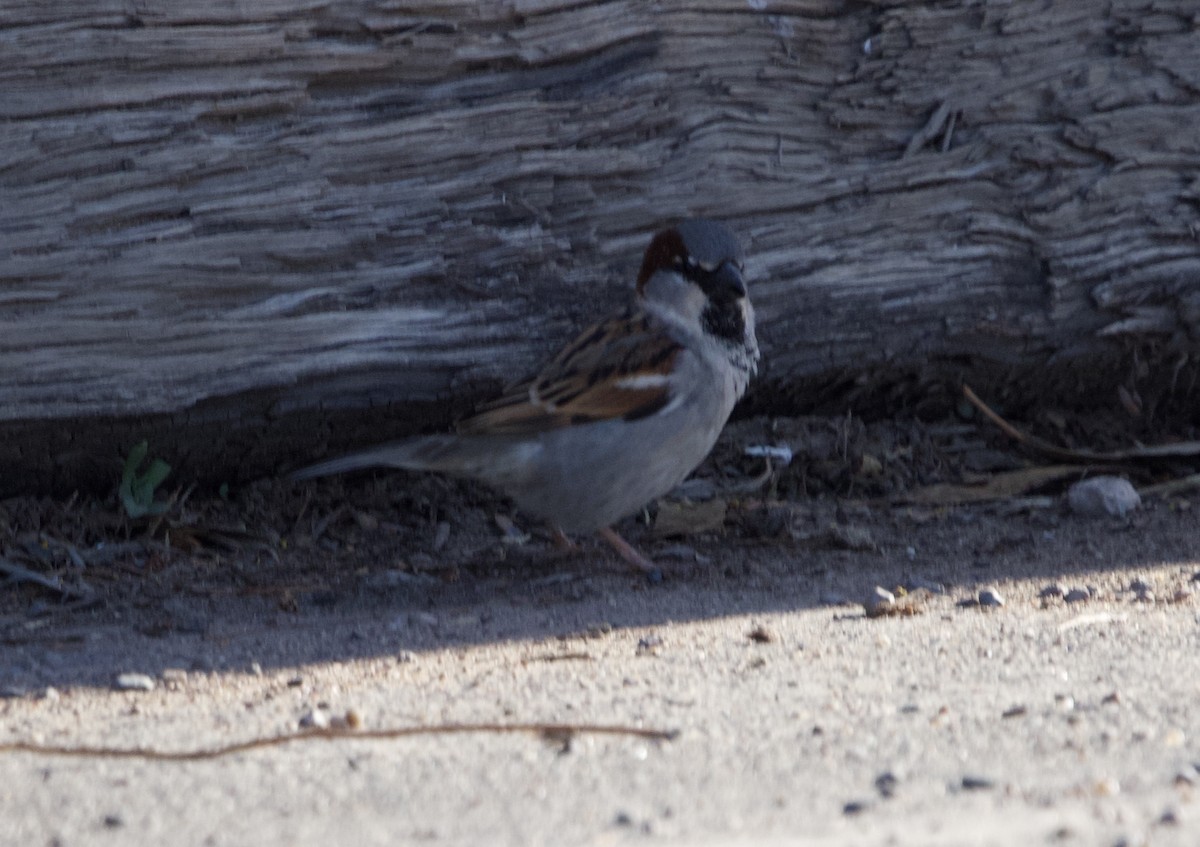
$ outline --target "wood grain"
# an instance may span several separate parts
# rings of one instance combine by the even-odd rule
[[[264,403],[275,414],[388,408],[391,414],[468,402],[527,368],[597,312],[623,302],[650,231],[684,215],[726,219],[746,240],[767,368],[755,403],[784,410],[884,403],[891,392],[946,397],[941,381],[970,376],[1019,405],[1053,390],[1056,402],[1117,403],[1117,387],[1162,397],[1192,396],[1200,316],[1200,18],[1191,2],[819,2],[430,2],[257,0],[36,3],[0,0],[0,430],[12,435],[0,458],[14,480],[56,460],[32,423],[53,421],[90,445],[133,438],[147,415],[165,415],[162,431],[209,416],[205,403],[252,428]],[[209,428],[198,427],[178,449],[229,467]],[[236,397],[256,398],[240,415]],[[299,434],[289,449],[312,450]]]

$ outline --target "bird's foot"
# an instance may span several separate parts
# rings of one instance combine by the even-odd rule
[[[605,527],[597,531],[598,535],[615,550],[622,559],[645,574],[651,582],[661,582],[663,578],[663,573],[660,567],[627,542],[615,531],[610,527]]]

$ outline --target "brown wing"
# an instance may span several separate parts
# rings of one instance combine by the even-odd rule
[[[614,318],[586,329],[536,376],[508,388],[501,397],[481,407],[478,414],[459,423],[461,433],[521,434],[611,419],[631,420],[651,415],[671,401],[671,370],[682,347],[641,313]]]

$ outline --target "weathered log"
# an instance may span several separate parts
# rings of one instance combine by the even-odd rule
[[[396,4],[382,0],[164,0],[46,3],[0,0],[0,493],[115,481],[115,458],[143,435],[193,475],[234,480],[362,439],[440,423],[545,354],[591,316],[624,301],[648,232],[673,218],[703,214],[726,219],[746,240],[767,368],[751,403],[761,409],[948,407],[958,378],[1012,405],[1139,403],[1148,419],[1169,408],[1194,413],[1200,306],[1200,15],[1188,0],[1041,3],[716,0],[682,4],[548,0]]]

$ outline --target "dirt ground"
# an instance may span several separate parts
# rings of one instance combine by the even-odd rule
[[[714,455],[683,490],[620,529],[664,567],[661,583],[630,572],[592,538],[570,552],[481,487],[434,477],[381,472],[299,485],[268,480],[236,491],[180,493],[165,516],[135,521],[123,515],[116,497],[0,502],[0,557],[10,579],[0,590],[0,744],[42,746],[41,750],[0,749],[0,844],[619,844],[649,841],[695,844],[1195,844],[1200,836],[1200,711],[1195,708],[1200,665],[1200,542],[1193,491],[1149,499],[1126,517],[1072,515],[1061,495],[1072,474],[986,502],[954,503],[964,491],[929,486],[987,481],[1037,464],[986,424],[756,418],[731,425]],[[479,723],[474,730],[400,737],[310,737],[188,761],[116,756],[114,748],[186,753],[277,736],[330,720],[349,734]],[[1181,461],[1116,467],[1140,487],[1198,470]],[[743,453],[748,445],[790,446],[795,458],[785,468]],[[864,612],[878,585],[897,598],[874,617]],[[1047,434],[1066,442],[1088,435],[1049,422]],[[47,747],[106,748],[64,755]]]

